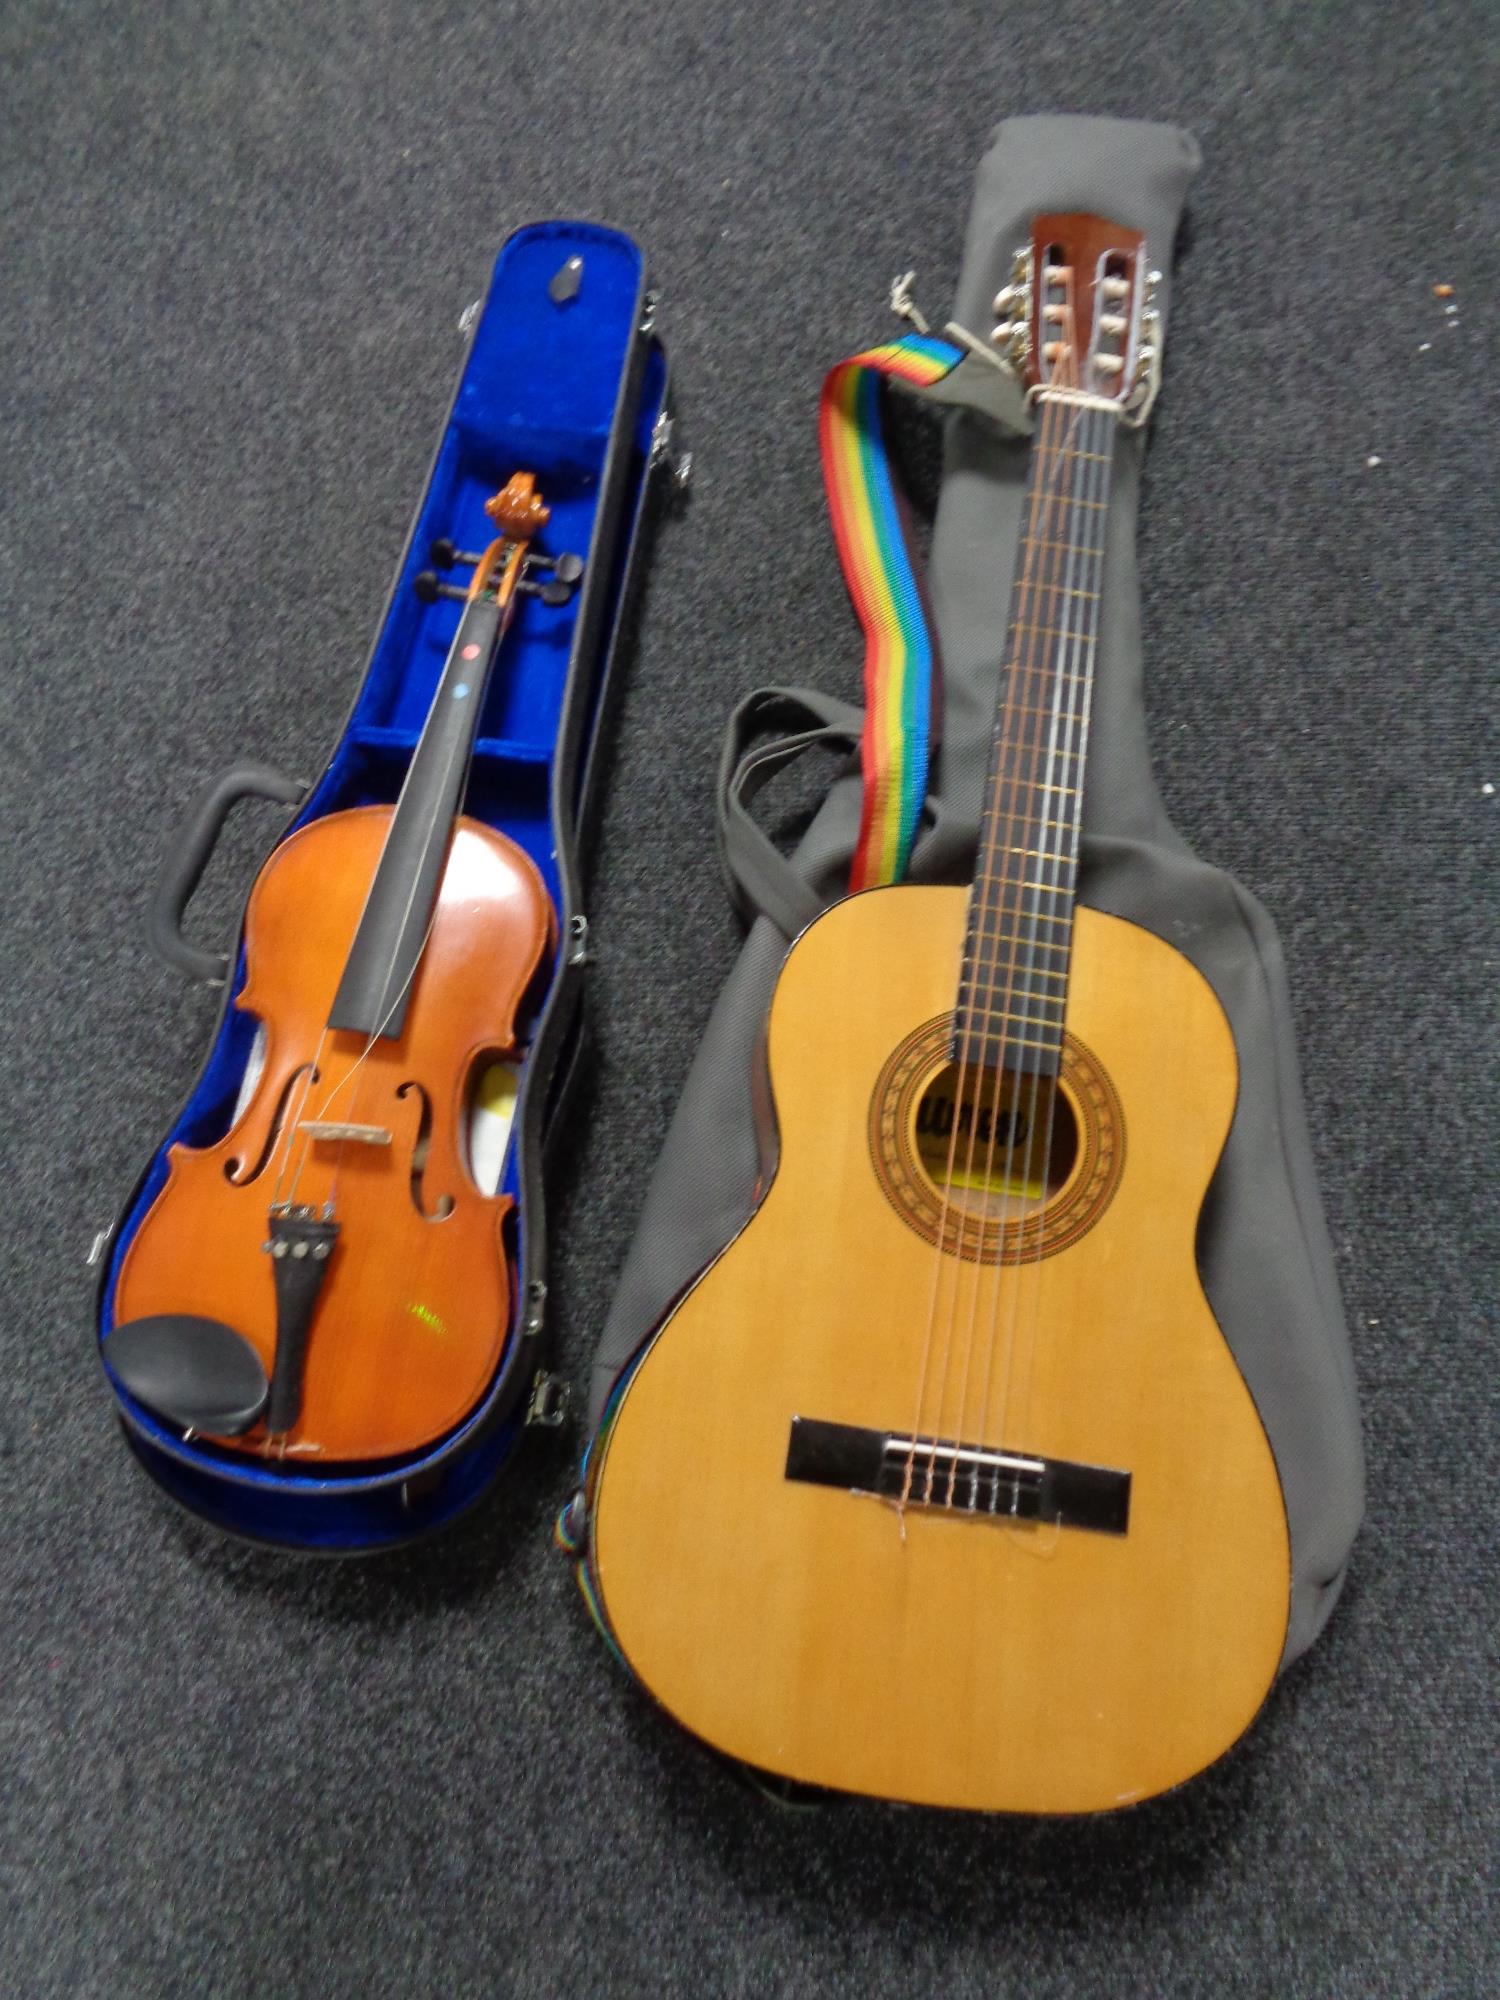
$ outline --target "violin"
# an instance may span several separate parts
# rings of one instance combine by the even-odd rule
[[[582,568],[576,557],[537,555],[530,544],[550,515],[530,473],[519,472],[485,506],[499,534],[480,556],[440,555],[475,565],[467,589],[419,577],[418,594],[458,596],[465,606],[397,803],[340,810],[305,824],[276,848],[253,885],[245,921],[246,980],[233,1005],[256,1021],[263,1061],[228,1130],[212,1145],[170,1147],[166,1180],[123,1257],[106,1359],[124,1386],[150,1407],[232,1450],[340,1465],[414,1454],[459,1425],[481,1400],[502,1356],[513,1303],[505,1230],[514,1200],[477,1183],[467,1141],[479,1081],[496,1061],[518,1057],[525,1008],[556,940],[553,905],[535,864],[515,842],[460,810],[490,674],[523,590],[562,602]]]

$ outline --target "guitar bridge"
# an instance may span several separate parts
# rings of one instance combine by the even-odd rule
[[[1131,1478],[1128,1472],[973,1444],[793,1417],[785,1471],[786,1479],[874,1495],[902,1507],[980,1518],[1050,1523],[1118,1535],[1127,1532]]]

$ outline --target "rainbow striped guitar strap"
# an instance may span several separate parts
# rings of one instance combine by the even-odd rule
[[[850,893],[900,880],[906,871],[928,789],[936,649],[916,567],[906,508],[891,476],[882,423],[882,380],[888,378],[921,392],[943,381],[965,357],[961,347],[927,335],[915,334],[861,352],[835,366],[825,378],[820,405],[820,447],[832,526],[847,586],[866,641],[864,672],[866,715],[861,752],[864,796],[860,833],[851,868]]]

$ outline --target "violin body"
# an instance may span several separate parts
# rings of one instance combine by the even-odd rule
[[[923,1079],[946,1063],[953,966],[964,942],[965,890],[900,886],[853,896],[813,923],[790,952],[772,1002],[767,1056],[780,1145],[775,1175],[747,1226],[674,1308],[642,1355],[596,1451],[590,1559],[603,1618],[635,1673],[670,1712],[709,1743],[754,1767],[808,1783],[911,1802],[1042,1814],[1107,1810],[1178,1784],[1225,1752],[1254,1719],[1278,1670],[1289,1612],[1289,1542],[1277,1469],[1254,1403],[1205,1298],[1195,1265],[1194,1229],[1236,1100],[1236,1051],[1219,1001],[1188,961],[1147,931],[1087,908],[1077,909],[1062,1083],[1079,1136],[1070,1175],[1045,1205],[1043,1255],[1020,1219],[1021,1262],[989,1255],[977,1231],[939,1253],[923,1231],[915,1127]],[[1129,1485],[1111,1520],[1019,1518],[1016,1486],[923,1481],[866,1477],[853,1442],[895,1432],[954,1441]],[[816,1424],[850,1446],[819,1469],[797,1440]],[[936,1282],[942,1374],[923,1366]]]
[[[246,919],[247,981],[235,1004],[264,1028],[264,1063],[252,1093],[224,1137],[209,1147],[172,1146],[166,1182],[134,1235],[120,1267],[116,1311],[122,1322],[161,1313],[197,1315],[235,1327],[273,1371],[278,1313],[267,1246],[269,1206],[287,1202],[338,1215],[339,1231],[309,1329],[298,1419],[287,1433],[270,1438],[263,1423],[225,1447],[325,1462],[363,1462],[414,1453],[455,1428],[480,1401],[499,1361],[509,1322],[511,1282],[503,1233],[511,1199],[482,1192],[471,1175],[465,1143],[475,1070],[488,1057],[515,1051],[518,1012],[549,948],[555,919],[537,868],[517,845],[471,817],[456,818],[430,925],[395,1039],[328,1027],[330,1012],[395,810],[371,805],[339,812],[306,825],[277,848],[253,888]],[[354,1128],[364,1136],[336,1138],[308,1134],[305,1124]]]

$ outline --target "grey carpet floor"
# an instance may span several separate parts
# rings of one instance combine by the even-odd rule
[[[1497,1517],[1493,1043],[1495,386],[1494,15],[1482,4],[1364,6],[1036,0],[905,9],[858,0],[555,0],[555,4],[11,4],[0,14],[0,745],[4,820],[0,1042],[6,1282],[0,1337],[0,1992],[15,1996],[579,1994],[1480,1995],[1498,1990],[1494,1640]],[[1188,838],[1255,888],[1283,927],[1294,982],[1311,1120],[1362,1380],[1371,1501],[1345,1601],[1238,1756],[1182,1795],[1112,1824],[1032,1828],[852,1806],[807,1815],[771,1809],[671,1732],[606,1659],[547,1536],[578,1440],[529,1448],[480,1517],[421,1554],[327,1570],[234,1549],[166,1511],[120,1449],[92,1352],[85,1244],[125,1191],[188,1082],[213,1011],[143,950],[147,888],[186,797],[241,752],[306,770],[343,714],[458,359],[453,325],[508,229],[542,213],[589,213],[635,230],[651,252],[699,482],[658,539],[593,872],[595,1052],[559,1184],[557,1294],[565,1368],[581,1385],[654,1153],[735,934],[712,857],[710,775],[723,713],[739,689],[778,678],[854,691],[858,652],[816,485],[814,394],[828,361],[886,330],[884,283],[910,262],[935,300],[955,276],[971,172],[998,116],[1051,107],[1174,118],[1204,143],[1145,498],[1143,569],[1153,742],[1167,802]],[[248,813],[205,885],[203,931],[228,920],[273,822]]]

